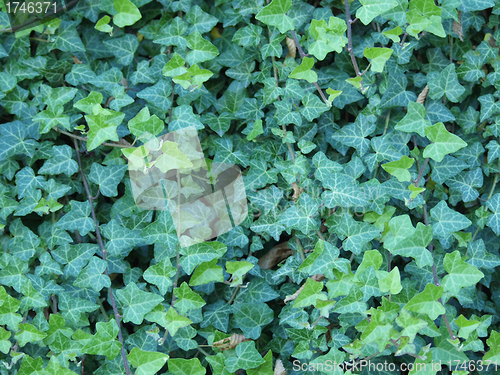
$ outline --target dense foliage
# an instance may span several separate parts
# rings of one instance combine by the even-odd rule
[[[497,187],[500,165],[499,46],[500,1],[494,0],[318,0],[309,2],[298,0],[80,0],[72,9],[39,23],[15,29],[30,17],[12,13],[1,3],[0,71],[0,374],[194,374],[426,374],[496,374],[500,365],[500,280],[495,268],[500,265],[500,191]],[[220,230],[217,237],[190,245],[178,240],[182,231],[194,232],[215,213],[205,206],[185,217],[173,217],[166,208],[141,206],[134,195],[132,175],[134,155],[148,156],[145,145],[171,133],[195,128],[207,165],[237,165],[242,172],[249,212],[230,231]],[[180,142],[160,141],[155,148],[164,152],[162,162],[147,161],[142,172],[177,170],[177,178],[168,185],[184,199],[197,197],[199,186],[190,176],[180,179],[179,172],[196,168]]]

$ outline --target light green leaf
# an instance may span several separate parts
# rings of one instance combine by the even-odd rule
[[[94,27],[98,30],[102,32],[109,33],[111,33],[113,29],[113,27],[109,25],[109,23],[111,19],[108,15],[105,15],[98,21]]]
[[[139,138],[146,136],[146,137],[150,137],[158,135],[164,128],[165,125],[163,121],[159,119],[156,115],[151,116],[148,107],[145,107],[133,118],[128,122],[128,127],[132,134]]]
[[[311,278],[308,278],[305,283],[304,287],[295,300],[293,306],[296,308],[306,307],[311,305],[315,306],[318,300],[322,300],[324,301],[328,299],[325,293],[321,292],[324,286],[322,282],[315,281]]]
[[[20,323],[19,326],[20,331],[15,334],[15,338],[19,343],[19,347],[24,347],[28,343],[34,343],[43,339],[47,336],[45,333],[35,328],[32,324],[26,323]]]
[[[243,280],[243,276],[249,272],[255,265],[247,261],[237,261],[233,262],[229,261],[226,264],[226,271],[232,275],[231,281],[231,287],[241,285]]]
[[[187,73],[187,68],[185,68],[185,60],[176,52],[174,52],[171,56],[169,61],[165,64],[162,71],[163,75],[173,77],[181,75]]]
[[[295,26],[293,20],[288,16],[286,14],[292,6],[292,0],[272,0],[272,2],[261,10],[255,17],[258,20],[270,26],[276,26],[282,34],[283,34],[290,30],[294,30]]]
[[[119,12],[113,16],[113,20],[114,24],[121,28],[132,25],[142,18],[141,14],[137,7],[129,0],[114,0],[114,8]]]
[[[442,297],[443,291],[443,286],[436,286],[433,284],[427,284],[424,291],[414,296],[404,307],[407,310],[427,315],[431,320],[435,320],[440,315],[444,314],[445,310],[442,304],[437,300]]]
[[[398,294],[402,290],[401,279],[400,273],[398,267],[394,267],[389,273],[384,272],[383,277],[378,277],[378,281],[380,290],[384,293],[390,292],[392,294]]]
[[[359,8],[356,13],[356,17],[359,18],[364,25],[368,25],[373,19],[392,9],[398,5],[398,2],[394,0],[390,0],[382,2],[378,0],[360,0],[362,7]]]
[[[400,160],[386,163],[382,165],[382,168],[391,175],[396,177],[400,182],[407,181],[411,180],[411,176],[408,170],[414,163],[416,161],[413,159],[403,155]]]
[[[157,373],[164,365],[169,357],[168,355],[163,353],[151,351],[144,351],[136,347],[134,347],[127,356],[127,358],[132,366],[136,367],[135,375],[153,375]]]
[[[165,317],[166,324],[165,327],[169,332],[171,336],[175,336],[175,335],[179,329],[189,326],[192,322],[191,320],[185,317],[178,314],[174,308],[175,307],[170,307]]]
[[[440,122],[425,128],[425,132],[427,137],[432,143],[424,149],[423,155],[426,159],[428,157],[438,162],[442,161],[445,155],[455,152],[467,146],[467,143],[457,136],[451,133],[447,130],[442,122]]]
[[[327,25],[326,20],[320,20],[312,19],[309,31],[310,29],[311,36],[316,40],[310,45],[309,52],[320,60],[324,60],[328,53],[334,51],[341,54],[343,48],[347,43],[347,38],[344,36],[347,29],[346,21],[336,17],[330,17]]]
[[[314,58],[304,57],[300,65],[295,68],[289,75],[290,78],[307,80],[310,84],[318,81],[318,77],[315,71],[311,70],[314,65]]]
[[[431,122],[425,119],[426,111],[423,105],[419,103],[413,102],[408,102],[408,110],[404,118],[402,119],[396,124],[395,129],[403,131],[408,133],[415,132],[424,137],[426,128],[431,126]]]
[[[206,373],[206,369],[202,366],[198,358],[193,358],[188,360],[180,358],[171,358],[168,362],[168,367],[169,373],[172,373],[174,375],[203,375]]]
[[[195,270],[190,279],[189,284],[191,286],[196,286],[206,284],[212,282],[224,282],[223,271],[222,267],[217,265],[217,259],[213,259],[212,261],[208,262],[201,263]]]
[[[398,26],[394,28],[386,31],[384,31],[381,33],[390,39],[395,43],[399,43],[400,41],[400,36],[403,32],[402,28],[399,26]]]
[[[371,70],[375,72],[383,72],[385,64],[389,59],[394,51],[392,50],[394,49],[386,48],[374,47],[370,48],[368,47],[364,49],[363,55],[370,60],[371,64]]]
[[[174,291],[176,298],[174,305],[179,311],[182,315],[186,314],[188,310],[194,309],[198,309],[206,305],[206,302],[196,293],[190,288],[186,282],[183,282],[179,288],[175,288]]]

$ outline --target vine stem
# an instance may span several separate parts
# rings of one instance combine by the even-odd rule
[[[93,199],[82,167],[78,144],[77,139],[73,138],[79,170],[81,175],[83,184],[90,204],[91,211],[91,215],[95,225],[98,244],[102,254],[102,259],[106,262],[106,256],[107,252],[105,249],[99,228],[99,224],[96,216],[93,204]],[[121,344],[121,354],[123,361],[125,369],[126,375],[132,375],[129,366],[127,359],[124,345],[122,332],[120,318],[121,316],[118,311],[117,305],[112,292],[111,285],[108,290],[113,311],[118,328],[118,339]],[[106,267],[104,274],[109,277],[108,267]]]
[[[352,23],[355,23],[354,22],[351,17],[350,9],[349,4],[349,0],[344,0],[346,17],[347,31],[348,44],[348,48],[347,49],[350,55],[353,65],[355,71],[357,76],[361,76],[362,75],[359,69],[356,58],[354,54],[352,40]]]
[[[303,50],[299,43],[298,39],[294,31],[290,30],[291,34],[298,51],[301,57],[301,59],[308,56]],[[321,97],[325,104],[329,107],[331,107],[331,104],[327,99],[317,82],[312,83],[314,84]]]
[[[57,127],[52,129],[54,130],[65,135],[66,135],[74,139],[75,140],[80,140],[85,142],[89,141],[87,137],[82,137],[60,129]],[[133,146],[131,145],[127,145],[116,143],[102,143],[102,145],[107,146],[122,148],[130,148]]]

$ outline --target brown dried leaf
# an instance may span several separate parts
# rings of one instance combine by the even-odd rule
[[[452,29],[457,35],[462,42],[464,41],[463,36],[463,30],[461,18],[461,13],[462,12],[458,11],[458,17],[459,21],[453,21],[452,28]]]
[[[324,280],[322,279],[326,279],[325,278],[324,274],[316,274],[312,276],[311,279],[313,279],[313,280],[318,282]]]
[[[297,298],[300,293],[304,288],[305,286],[305,282],[293,295],[289,295],[285,297],[284,303],[286,304],[291,301],[293,301]]]
[[[297,183],[294,182],[291,184],[294,192],[293,197],[293,202],[295,203],[298,198],[299,198],[301,194],[304,190],[304,189],[299,187],[297,184]]]
[[[295,43],[293,39],[287,36],[286,39],[286,43],[289,50],[288,55],[287,53],[286,58],[290,57],[295,58],[297,49]]]
[[[285,369],[281,360],[279,359],[277,359],[275,364],[274,375],[286,375],[287,373]]]
[[[72,58],[75,64],[82,64],[82,61],[77,58],[76,56],[72,56]]]
[[[268,252],[259,259],[258,264],[261,269],[270,269],[272,268],[284,259],[288,258],[289,256],[293,254],[293,250],[291,250],[288,246],[286,241],[275,246]]]
[[[230,337],[226,338],[213,343],[213,347],[216,347],[221,350],[227,350],[235,348],[238,344],[245,341],[250,341],[243,335],[232,333],[234,334]]]
[[[429,88],[427,84],[419,95],[416,102],[419,103],[423,105],[424,104],[429,91]]]

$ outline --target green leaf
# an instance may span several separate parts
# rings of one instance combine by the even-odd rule
[[[280,219],[278,223],[286,227],[286,228],[300,230],[303,234],[308,234],[315,229],[318,225],[317,221],[313,217],[317,212],[319,205],[316,200],[311,199],[307,193],[302,193],[296,203],[281,214]]]
[[[362,7],[359,8],[356,13],[356,17],[359,18],[364,25],[368,25],[375,18],[394,8],[398,5],[398,1],[392,0],[381,2],[377,0],[360,0]]]
[[[144,271],[143,278],[148,282],[157,286],[161,293],[165,295],[172,284],[172,278],[176,273],[176,268],[172,266],[170,261],[167,257],[155,265],[152,265]]]
[[[189,11],[186,15],[186,19],[192,26],[188,32],[191,33],[197,31],[201,33],[210,32],[213,28],[219,21],[217,18],[203,11],[198,5],[193,5]]]
[[[89,129],[87,140],[87,150],[90,151],[98,147],[104,142],[108,140],[117,141],[119,140],[116,130],[118,125],[108,120],[110,116],[107,116],[103,114],[98,114],[96,115],[85,115]]]
[[[404,307],[406,309],[414,312],[421,313],[428,316],[431,320],[435,320],[440,315],[444,314],[445,310],[442,304],[437,300],[442,297],[443,291],[443,287],[432,284],[427,284],[424,291],[414,296]]]
[[[128,33],[123,37],[107,40],[103,42],[106,47],[113,53],[116,58],[116,61],[123,66],[127,66],[131,64],[134,58],[134,55],[139,46],[139,42],[136,36]],[[113,17],[114,23],[122,21],[117,21],[117,17],[120,13]],[[129,0],[115,0],[115,2],[123,2]],[[129,4],[133,6],[132,2]]]
[[[376,47],[368,48],[368,47],[364,49],[363,55],[370,60],[371,64],[371,70],[375,72],[383,72],[385,64],[389,59],[394,51],[389,48],[382,48]]]
[[[87,288],[91,287],[95,292],[99,292],[104,288],[110,287],[111,283],[109,276],[103,274],[107,267],[107,263],[103,260],[97,257],[93,256],[87,265],[78,276],[73,285],[83,288]]]
[[[118,13],[113,16],[113,20],[114,24],[121,28],[132,25],[142,18],[141,14],[137,7],[129,0],[114,0],[114,7]]]
[[[326,20],[320,20],[312,19],[309,31],[311,35],[315,40],[311,45],[308,51],[320,60],[324,60],[327,54],[333,51],[341,53],[343,48],[347,43],[348,39],[344,36],[347,29],[346,21],[336,17],[330,17],[327,25]]]
[[[243,278],[255,265],[247,261],[238,261],[234,262],[226,262],[226,272],[232,275],[231,281],[232,279],[231,286],[233,287],[242,284]]]
[[[263,303],[256,304],[250,303],[240,303],[237,305],[233,305],[233,312],[236,323],[243,332],[246,338],[253,339],[259,338],[263,326],[271,323],[275,317],[272,309],[267,304]]]
[[[323,102],[314,94],[308,93],[302,98],[302,102],[303,106],[300,111],[303,116],[309,121],[312,121],[320,116],[324,112],[328,111],[330,107]]]
[[[318,77],[315,71],[311,70],[314,65],[314,59],[312,58],[304,57],[300,65],[295,68],[289,75],[290,78],[301,79],[307,80],[310,84],[318,81]]]
[[[127,358],[132,366],[136,367],[136,375],[153,375],[157,373],[164,365],[169,357],[168,355],[163,353],[151,351],[144,351],[136,347],[134,347],[127,356]]]
[[[162,73],[167,76],[173,77],[181,75],[187,73],[187,68],[185,68],[185,60],[176,52],[174,52],[170,58],[170,59],[165,65],[163,68]]]
[[[124,307],[123,308],[123,322],[131,322],[135,324],[141,324],[145,314],[149,313],[152,309],[164,300],[161,296],[151,293],[141,291],[135,283],[129,283],[124,289],[120,289],[116,291],[118,299]]]
[[[390,292],[392,294],[398,294],[402,289],[401,278],[399,270],[396,266],[390,272],[383,275],[383,276],[378,278],[379,288],[384,293]]]
[[[175,375],[203,375],[206,373],[206,369],[202,366],[198,358],[193,358],[188,360],[179,358],[171,358],[168,362],[168,368],[169,372]]]
[[[403,131],[408,133],[415,132],[424,137],[426,128],[431,126],[431,122],[425,119],[426,111],[423,105],[419,103],[413,102],[408,102],[408,109],[407,113],[403,119],[396,124],[395,129]]]
[[[19,326],[20,331],[15,334],[15,338],[19,343],[20,347],[24,347],[26,344],[31,342],[34,343],[43,339],[46,337],[46,334],[37,329],[32,325],[28,323],[20,323]]]
[[[119,329],[114,318],[107,323],[99,322],[96,323],[96,332],[88,342],[84,346],[81,350],[84,353],[94,355],[104,355],[108,360],[112,360],[120,353],[121,343],[117,339]]]
[[[131,230],[121,225],[114,219],[113,219],[101,227],[103,236],[108,240],[105,245],[106,250],[110,256],[123,256],[129,253],[132,249],[134,247],[142,242],[142,238],[138,233],[138,231]]]
[[[174,291],[176,298],[174,305],[177,309],[182,315],[186,314],[188,310],[194,309],[198,309],[207,304],[198,294],[191,290],[191,289],[185,281],[179,288],[175,288]]]
[[[225,364],[229,371],[233,372],[240,369],[246,370],[258,367],[265,362],[257,350],[254,341],[248,341],[237,344],[239,345],[236,348],[236,357],[231,357],[226,359]]]
[[[386,31],[384,31],[381,33],[390,39],[395,43],[399,43],[400,41],[400,36],[403,32],[402,28],[399,26],[398,26],[394,28]]]
[[[429,97],[434,100],[441,99],[445,94],[447,99],[455,103],[457,103],[462,94],[465,92],[465,88],[459,83],[454,64],[450,64],[442,70],[436,78],[428,81],[429,91]]]
[[[424,149],[423,155],[426,159],[428,157],[438,162],[442,161],[445,155],[455,152],[467,146],[467,143],[457,136],[449,132],[445,127],[443,123],[439,122],[432,126],[425,128],[425,132],[427,137],[432,143]]]
[[[382,168],[391,175],[396,177],[400,182],[407,181],[411,180],[411,176],[408,169],[414,164],[415,160],[406,156],[402,156],[398,161],[389,162],[382,165]]]
[[[58,221],[57,226],[62,229],[69,230],[78,230],[81,235],[84,236],[89,232],[95,230],[95,225],[93,221],[89,216],[91,211],[90,203],[88,201],[80,202],[73,200],[71,203],[71,210],[67,213]]]
[[[453,232],[457,232],[461,230],[469,227],[472,223],[466,216],[448,207],[445,201],[440,201],[435,207],[430,210],[430,215],[433,220],[432,226],[434,235],[442,237],[447,237]]]
[[[167,312],[165,319],[166,323],[165,327],[169,332],[171,336],[175,336],[179,329],[189,326],[192,322],[191,320],[183,316],[179,315],[173,307],[170,307]]]
[[[182,248],[180,251],[183,256],[180,263],[184,270],[188,274],[192,274],[195,267],[201,265],[202,263],[211,261],[219,258],[226,253],[227,247],[223,244],[219,242],[211,241],[213,242],[205,242],[197,244]]]
[[[109,33],[111,33],[113,29],[113,27],[109,25],[109,23],[111,19],[108,15],[105,15],[98,21],[94,27],[98,30],[102,32]]]
[[[144,107],[135,117],[128,121],[128,127],[132,134],[139,138],[144,137],[152,137],[157,135],[164,129],[164,125],[163,121],[159,119],[156,115],[151,116],[148,107]]]
[[[98,185],[99,185],[99,189],[102,194],[107,197],[114,197],[118,195],[117,188],[118,185],[123,178],[127,169],[126,165],[103,166],[97,163],[93,163],[92,165],[90,174],[88,176],[89,180]]]
[[[327,297],[325,293],[321,292],[324,286],[322,282],[315,281],[311,278],[308,278],[305,283],[304,287],[295,300],[293,305],[295,308],[306,307],[311,305],[315,306],[318,300],[327,300]]]
[[[189,282],[189,286],[196,286],[206,284],[212,282],[224,282],[223,271],[222,267],[217,265],[217,259],[213,259],[212,261],[202,263],[197,267],[193,273]]]
[[[81,99],[73,105],[76,108],[86,113],[93,114],[97,113],[96,110],[101,107],[100,106],[103,100],[103,96],[100,92],[91,91],[87,97],[82,99]]]
[[[493,230],[496,235],[500,235],[500,194],[498,193],[487,200],[486,205],[494,214],[488,217],[486,224],[488,226]]]
[[[442,279],[442,285],[445,292],[450,292],[455,296],[459,294],[461,288],[472,286],[477,284],[485,275],[475,267],[464,262],[461,258],[460,252],[457,250],[452,253],[445,254],[443,265],[448,274]]]
[[[292,6],[292,0],[272,0],[272,2],[259,11],[255,18],[260,21],[267,25],[277,27],[282,34],[283,34],[290,30],[294,30],[295,26],[293,20],[288,16],[286,14]]]
[[[209,60],[215,58],[219,53],[218,49],[210,42],[202,37],[202,35],[198,32],[193,32],[187,39],[187,45],[191,50],[186,55],[186,61],[191,65]]]

